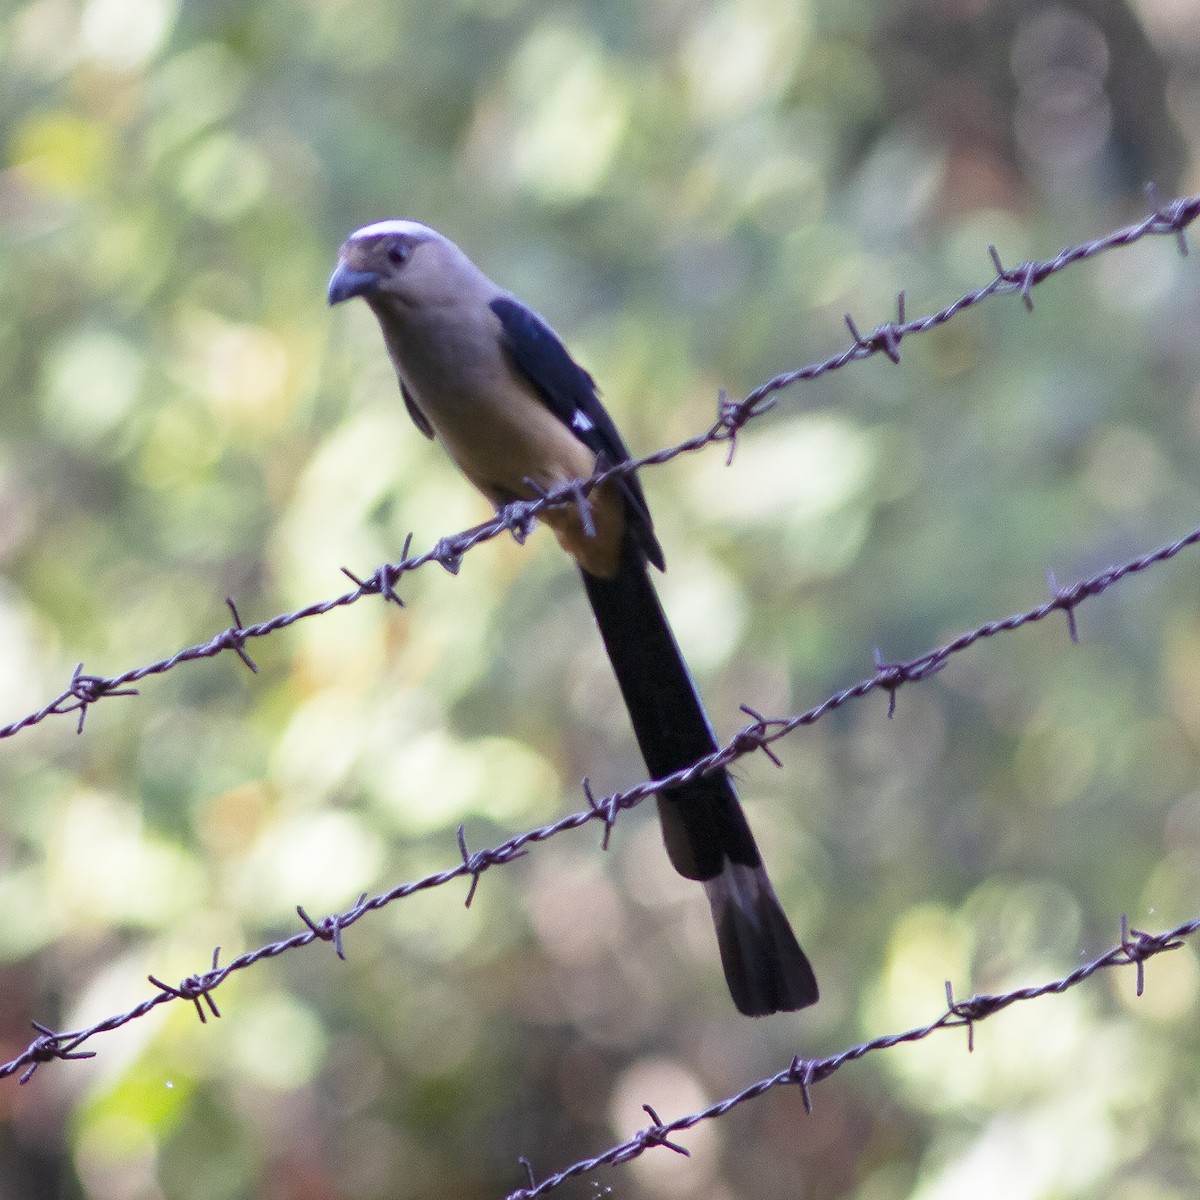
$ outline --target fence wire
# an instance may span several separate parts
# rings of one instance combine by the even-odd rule
[[[464,554],[475,546],[506,533],[522,538],[536,516],[550,505],[587,505],[587,495],[602,482],[650,466],[656,466],[715,443],[729,443],[728,458],[732,460],[739,430],[774,407],[784,389],[881,353],[898,364],[902,339],[936,328],[993,296],[1016,293],[1031,310],[1033,288],[1069,266],[1150,236],[1174,235],[1182,254],[1189,253],[1185,230],[1200,214],[1200,196],[1183,197],[1164,204],[1148,187],[1152,212],[1140,221],[1093,240],[1062,250],[1050,260],[1025,262],[1006,269],[994,245],[987,248],[996,272],[992,280],[930,315],[906,320],[904,293],[897,297],[897,317],[863,335],[850,313],[844,317],[853,341],[847,348],[823,360],[774,376],[736,403],[720,396],[716,421],[706,430],[674,446],[595,472],[591,478],[557,487],[534,500],[508,504],[494,519],[443,538],[426,551],[411,556],[411,533],[405,541],[399,561],[380,565],[366,578],[341,568],[356,586],[348,592],[250,625],[243,624],[233,600],[226,599],[234,622],[205,642],[186,647],[163,659],[110,676],[87,673],[79,662],[65,690],[38,709],[0,727],[0,741],[53,717],[77,713],[77,731],[81,732],[90,706],[105,698],[137,695],[136,682],[168,672],[184,663],[234,652],[251,671],[258,671],[247,649],[248,643],[305,620],[377,595],[402,605],[396,587],[403,575],[433,562],[456,574]]]
[[[925,680],[943,669],[951,657],[992,636],[1013,632],[1061,611],[1066,615],[1072,640],[1076,637],[1074,610],[1083,600],[1097,596],[1126,577],[1162,564],[1200,541],[1200,526],[1178,540],[1063,588],[1054,587],[1051,600],[1001,620],[989,621],[913,659],[897,663],[884,663],[877,652],[875,672],[801,713],[788,717],[766,717],[743,705],[743,711],[753,719],[713,753],[672,774],[597,798],[586,778],[581,783],[588,807],[547,824],[521,833],[493,847],[470,851],[463,826],[458,829],[459,862],[450,867],[369,898],[364,892],[350,909],[315,920],[301,908],[296,909],[305,929],[219,965],[219,947],[214,951],[210,967],[172,985],[150,976],[156,992],[131,1009],[81,1030],[59,1033],[35,1021],[39,1036],[16,1058],[0,1066],[0,1079],[22,1070],[21,1082],[26,1082],[43,1062],[93,1057],[94,1052],[79,1049],[88,1040],[121,1027],[172,1000],[191,1000],[203,1022],[208,1014],[220,1016],[212,993],[231,975],[268,958],[321,941],[329,942],[344,960],[343,932],[367,915],[401,899],[461,879],[469,881],[465,902],[469,906],[485,871],[525,856],[528,847],[595,821],[603,824],[603,847],[607,848],[612,828],[622,812],[634,808],[651,795],[721,769],[758,750],[780,765],[772,745],[802,727],[811,725],[847,703],[881,689],[888,693],[888,716],[895,710],[896,694],[904,685]]]
[[[700,1111],[663,1122],[649,1104],[642,1107],[653,1123],[594,1157],[581,1160],[537,1182],[530,1161],[523,1156],[518,1160],[528,1184],[508,1194],[505,1200],[535,1200],[573,1178],[605,1167],[625,1163],[661,1146],[687,1157],[690,1152],[671,1137],[706,1121],[722,1117],[732,1109],[780,1087],[799,1087],[806,1112],[812,1112],[811,1088],[851,1062],[857,1061],[870,1053],[925,1039],[943,1030],[966,1027],[968,1051],[973,1049],[975,1025],[1017,1003],[1062,993],[1084,982],[1103,968],[1136,965],[1136,990],[1139,997],[1144,991],[1144,963],[1155,955],[1182,947],[1184,940],[1200,930],[1200,918],[1195,918],[1166,931],[1153,934],[1130,929],[1122,917],[1120,942],[1106,953],[1057,980],[1000,994],[977,994],[963,1000],[955,1000],[951,982],[946,981],[946,1011],[926,1025],[895,1034],[883,1035],[823,1058],[806,1059],[796,1055],[787,1067]]]
[[[485,871],[524,856],[531,845],[593,822],[602,824],[604,847],[620,814],[657,792],[723,768],[744,755],[761,750],[777,763],[773,743],[873,690],[886,692],[890,716],[900,688],[939,673],[951,658],[987,638],[1014,631],[1058,613],[1064,614],[1072,640],[1076,640],[1075,608],[1128,577],[1164,563],[1200,542],[1200,526],[1172,542],[1061,588],[1050,578],[1051,598],[1018,614],[985,623],[915,658],[890,664],[876,651],[874,672],[802,713],[774,719],[744,707],[750,721],[716,752],[668,776],[598,798],[584,779],[585,808],[484,850],[470,851],[463,827],[458,830],[458,862],[446,869],[370,897],[365,893],[345,911],[315,919],[298,907],[301,930],[221,964],[219,947],[207,968],[173,984],[149,976],[155,991],[134,1007],[79,1030],[59,1031],[34,1021],[36,1036],[22,1053],[0,1066],[0,1079],[15,1075],[25,1084],[43,1063],[93,1058],[88,1043],[174,1001],[192,1002],[201,1021],[221,1016],[214,994],[228,977],[259,962],[319,941],[330,943],[340,959],[345,957],[343,933],[366,915],[413,894],[460,880],[467,881],[466,904],[470,904]],[[902,338],[937,327],[993,295],[1016,293],[1032,308],[1032,288],[1068,266],[1151,235],[1173,234],[1186,254],[1184,231],[1200,214],[1200,195],[1161,204],[1151,191],[1152,212],[1141,221],[1059,253],[1054,258],[1005,268],[994,248],[988,248],[997,274],[990,282],[932,314],[909,321],[900,294],[896,318],[863,335],[847,315],[852,344],[836,355],[772,378],[735,403],[721,396],[717,420],[709,429],[685,441],[504,509],[492,520],[447,537],[422,553],[410,554],[411,534],[397,562],[383,564],[365,579],[345,571],[356,586],[339,596],[247,626],[230,600],[233,623],[206,642],[183,649],[166,658],[111,676],[92,675],[78,665],[66,690],[39,709],[0,728],[0,738],[9,738],[52,717],[76,713],[79,732],[91,705],[106,697],[136,695],[134,684],[188,662],[232,651],[253,671],[248,642],[373,595],[402,604],[396,587],[404,574],[434,561],[454,573],[467,550],[507,532],[521,538],[535,516],[551,504],[586,505],[589,491],[607,479],[725,441],[732,459],[740,429],[775,406],[783,389],[880,353],[897,363]],[[1177,946],[1200,929],[1199,916],[1160,934],[1123,930],[1119,945],[1059,980],[1006,993],[956,1000],[948,983],[946,1012],[923,1027],[872,1039],[823,1059],[796,1058],[784,1069],[699,1112],[664,1122],[646,1105],[651,1124],[619,1144],[537,1181],[530,1163],[521,1158],[528,1185],[511,1192],[507,1200],[533,1200],[574,1177],[631,1160],[657,1146],[688,1153],[672,1136],[782,1086],[800,1087],[806,1109],[811,1108],[810,1089],[845,1065],[873,1052],[924,1039],[941,1030],[966,1027],[969,1045],[975,1024],[1014,1004],[1069,990],[1105,968],[1136,964],[1138,995],[1142,990],[1144,961]]]

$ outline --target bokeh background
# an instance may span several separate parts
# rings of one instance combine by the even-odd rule
[[[1200,189],[1200,10],[1186,0],[894,0],[648,0],[613,4],[540,0],[9,0],[0,19],[0,723],[60,692],[76,662],[112,674],[205,639],[227,623],[226,595],[249,621],[341,592],[341,565],[361,572],[486,517],[482,503],[408,423],[366,307],[326,310],[323,286],[347,231],[393,214],[432,222],[551,320],[592,373],[637,453],[706,428],[718,397],[845,346],[844,312],[870,329],[906,291],[909,314],[929,311],[990,278],[989,243],[1010,263],[1051,254],[1144,213],[1147,179],[1167,195]],[[622,818],[607,856],[589,827],[487,875],[469,911],[457,885],[391,906],[348,932],[346,964],[320,945],[247,970],[220,990],[221,1021],[174,1004],[92,1044],[99,1057],[0,1084],[0,1196],[100,1200],[491,1198],[520,1186],[519,1153],[543,1175],[644,1126],[643,1101],[675,1117],[806,1056],[933,1018],[951,978],[958,994],[1041,983],[1113,944],[1120,914],[1158,930],[1200,911],[1200,564],[1189,554],[1081,608],[1077,648],[1060,619],[978,647],[926,683],[851,706],[739,767],[742,791],[778,888],[823,981],[817,1009],[750,1023],[727,1001],[703,894],[671,874],[649,808]],[[297,929],[296,904],[317,915],[454,861],[457,823],[479,847],[581,807],[580,777],[607,791],[643,774],[576,578],[549,536],[473,551],[456,578],[430,568],[404,581],[405,610],[369,601],[255,643],[256,677],[230,656],[185,667],[92,710],[81,737],[61,718],[0,744],[0,1052],[23,1050],[32,1019],[75,1028],[148,996],[147,972],[172,980]],[[1174,538],[1200,522],[1200,266],[1167,237],[1074,269],[1036,291],[1033,315],[1008,296],[905,345],[901,366],[875,359],[798,389],[744,435],[732,468],[717,447],[644,474],[670,567],[661,590],[722,735],[740,726],[739,703],[786,715],[870,673],[873,647],[895,660],[1045,597],[1047,568],[1064,582]],[[1154,960],[1140,1001],[1129,970],[1002,1016],[978,1030],[871,1057],[818,1087],[812,1116],[781,1090],[683,1138],[690,1160],[664,1151],[562,1188],[563,1197],[1183,1198],[1200,1188],[1200,972],[1194,946]]]

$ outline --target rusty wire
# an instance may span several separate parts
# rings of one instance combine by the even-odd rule
[[[988,250],[996,272],[992,280],[934,313],[908,321],[902,292],[897,298],[897,320],[883,323],[864,335],[851,315],[844,317],[853,340],[846,349],[823,360],[774,376],[736,403],[720,396],[717,419],[708,429],[680,443],[624,463],[598,470],[589,480],[568,483],[532,500],[509,504],[492,520],[443,538],[428,550],[411,556],[412,535],[405,540],[399,561],[380,565],[371,575],[362,578],[343,567],[356,587],[333,598],[245,626],[232,600],[227,600],[234,622],[205,642],[186,647],[163,659],[107,677],[86,672],[79,662],[66,689],[42,707],[0,727],[0,741],[53,717],[77,713],[77,731],[82,731],[89,706],[107,697],[137,695],[136,682],[165,673],[186,662],[215,657],[230,650],[252,671],[257,669],[247,649],[248,642],[376,594],[402,605],[396,586],[403,575],[435,561],[454,574],[464,554],[475,546],[509,532],[520,538],[535,516],[552,505],[578,505],[586,509],[586,496],[602,482],[647,466],[659,465],[713,443],[728,442],[731,460],[741,428],[777,405],[779,392],[803,380],[811,380],[860,360],[882,353],[897,364],[902,338],[938,327],[992,296],[1016,293],[1032,309],[1032,289],[1068,266],[1152,235],[1176,236],[1181,253],[1187,254],[1186,229],[1200,214],[1200,195],[1161,202],[1153,188],[1147,188],[1152,212],[1141,220],[1097,239],[1064,249],[1047,261],[1028,261],[1006,269],[993,245]]]

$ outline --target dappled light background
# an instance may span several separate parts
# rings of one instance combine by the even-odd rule
[[[366,306],[327,310],[323,287],[345,233],[387,215],[429,221],[548,318],[591,371],[636,454],[706,428],[723,387],[733,395],[846,344],[845,312],[867,330],[896,311],[927,312],[990,278],[989,242],[1013,265],[1142,215],[1147,179],[1165,195],[1200,190],[1200,11],[1186,1],[650,0],[643,4],[382,0],[19,0],[0,11],[0,724],[61,692],[76,662],[105,675],[162,657],[227,625],[226,595],[248,622],[341,592],[345,577],[485,518],[483,504],[409,422]],[[644,1126],[644,1102],[669,1120],[807,1056],[937,1016],[950,978],[958,995],[1044,982],[1116,941],[1119,915],[1159,930],[1200,909],[1200,564],[1187,554],[1081,608],[1078,647],[1057,620],[981,646],[899,697],[893,720],[877,695],[795,735],[736,772],[774,881],[823,982],[817,1009],[751,1023],[728,1002],[703,893],[671,873],[650,807],[621,818],[606,856],[590,826],[486,875],[469,910],[457,885],[397,903],[347,931],[345,964],[321,944],[244,971],[219,990],[220,1021],[175,1003],[91,1044],[99,1056],[0,1084],[0,1194],[97,1200],[498,1197],[521,1184],[520,1153],[543,1175]],[[15,1056],[38,1021],[73,1028],[130,1007],[150,993],[147,972],[171,981],[299,928],[297,903],[315,916],[457,860],[456,826],[479,848],[583,806],[581,777],[607,792],[644,774],[576,577],[550,537],[478,547],[455,578],[432,567],[404,579],[405,608],[367,601],[255,643],[256,676],[230,655],[181,668],[91,710],[81,737],[61,718],[0,744],[0,1051]],[[717,447],[644,473],[669,567],[660,590],[722,736],[741,725],[740,703],[783,716],[871,673],[873,647],[895,660],[1045,597],[1047,568],[1067,583],[1200,524],[1200,262],[1160,238],[1074,269],[1037,290],[1033,314],[1007,296],[905,345],[900,366],[873,359],[791,392],[743,437],[731,468]],[[663,1151],[563,1188],[563,1196],[775,1198],[1195,1196],[1200,1174],[1197,953],[1190,946],[1152,962],[1140,1001],[1127,971],[988,1022],[975,1041],[949,1035],[852,1065],[815,1090],[811,1117],[793,1090],[776,1092],[682,1138],[691,1159]]]

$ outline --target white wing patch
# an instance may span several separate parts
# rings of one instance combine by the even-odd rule
[[[576,409],[572,417],[571,424],[574,429],[581,433],[586,433],[592,431],[595,427],[591,419],[580,409]]]

